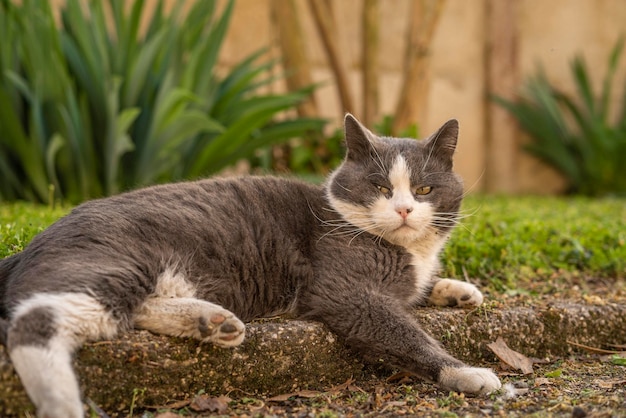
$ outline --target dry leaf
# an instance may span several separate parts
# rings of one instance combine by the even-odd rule
[[[322,392],[310,390],[302,390],[302,391],[285,394],[278,395],[271,398],[267,399],[267,401],[280,402],[284,402],[288,400],[293,397],[312,398],[316,397],[322,394]]]
[[[366,391],[359,387],[354,385],[349,385],[348,388],[349,391],[354,392],[358,392],[356,391],[363,393],[367,393]]]
[[[156,416],[155,414],[155,418],[180,418],[180,415],[173,412],[164,412],[162,413],[158,413]]]
[[[268,401],[279,402],[283,402],[289,400],[289,398],[294,397],[297,395],[294,393],[287,393],[289,394],[285,394],[277,395],[266,400]]]
[[[337,392],[342,391],[348,389],[348,387],[352,385],[355,381],[353,378],[349,378],[347,381],[342,384],[334,386],[331,388],[330,388],[329,392]]]
[[[550,385],[553,383],[550,379],[541,377],[542,378],[536,378],[534,382],[534,385],[535,387],[543,385]]]
[[[609,381],[603,381],[598,379],[593,382],[601,388],[606,389],[612,389],[614,385],[615,384]]]
[[[618,386],[626,384],[626,380],[622,379],[595,379],[593,383],[597,385],[601,388],[606,389],[612,389],[613,387],[617,385]]]
[[[206,395],[200,395],[193,400],[189,406],[191,409],[197,412],[216,412],[220,414],[226,413],[228,409],[228,403],[232,400],[228,396],[210,397]]]
[[[312,390],[304,390],[297,392],[297,394],[298,397],[307,398],[314,398],[319,396],[323,392]]]
[[[385,412],[390,408],[406,406],[407,402],[403,401],[389,401],[391,402],[386,402],[384,407],[379,411],[380,413]]]
[[[520,353],[510,349],[502,338],[500,336],[495,342],[487,345],[496,355],[501,361],[517,370],[521,370],[523,374],[529,374],[533,372],[533,364],[532,360]]]
[[[387,383],[400,383],[398,384],[407,383],[411,381],[412,381],[412,377],[416,375],[409,372],[406,372],[402,371],[389,376],[386,380]]]
[[[365,392],[365,391],[359,387],[352,384],[356,381],[352,378],[349,378],[345,383],[331,387],[328,392],[335,393],[340,392],[346,390],[353,392],[359,391],[358,392],[366,393]]]
[[[151,409],[157,410],[162,409],[180,409],[185,407],[189,405],[192,401],[193,400],[187,399],[186,400],[176,401],[169,404],[156,406],[146,406],[146,408]]]

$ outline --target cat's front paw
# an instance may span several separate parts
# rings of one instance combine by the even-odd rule
[[[435,285],[429,298],[430,303],[438,306],[461,307],[476,307],[482,304],[483,300],[483,296],[476,286],[470,283],[462,281],[450,279],[440,279]]]
[[[438,385],[444,389],[471,394],[487,394],[492,392],[501,388],[501,383],[499,379],[492,370],[484,368],[466,367],[455,368],[453,367],[444,367],[441,371],[439,377]]]
[[[227,310],[223,310],[220,312],[215,312],[206,317],[200,317],[198,327],[202,340],[207,341],[222,347],[233,347],[242,343],[245,335],[245,326],[240,320]]]

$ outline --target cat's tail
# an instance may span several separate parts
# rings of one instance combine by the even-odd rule
[[[9,278],[11,273],[19,262],[19,254],[15,254],[11,256],[4,259],[0,260],[0,318],[4,319],[8,319],[8,311],[6,301],[6,295]]]
[[[17,254],[1,260],[0,261],[0,344],[6,346],[6,338],[9,324],[8,317],[8,310],[6,304],[6,293],[10,274],[17,264],[18,260]]]
[[[7,339],[8,333],[9,321],[4,319],[0,318],[0,345],[1,345],[5,347],[7,346]]]

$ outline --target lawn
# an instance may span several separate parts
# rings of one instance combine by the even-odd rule
[[[534,282],[554,282],[560,279],[610,278],[619,279],[626,277],[626,199],[595,199],[576,197],[496,197],[472,196],[465,200],[462,211],[466,216],[461,226],[456,229],[443,257],[446,273],[451,276],[476,278],[495,290],[522,288],[531,288]]]

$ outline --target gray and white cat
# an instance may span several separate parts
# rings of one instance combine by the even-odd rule
[[[462,183],[452,169],[459,124],[452,119],[425,141],[375,136],[351,115],[345,117],[346,159],[322,187],[288,179],[265,177],[208,180],[156,186],[85,203],[38,235],[23,252],[0,261],[0,320],[9,356],[41,418],[81,417],[84,413],[78,382],[70,364],[73,352],[86,340],[110,339],[134,327],[162,334],[191,337],[230,348],[244,341],[245,321],[285,313],[323,323],[350,347],[371,358],[382,359],[448,389],[477,394],[488,393],[501,387],[498,377],[488,369],[470,367],[450,355],[421,328],[409,310],[416,305],[479,306],[484,298],[476,287],[466,282],[437,278],[438,255],[456,222],[463,192]]]

